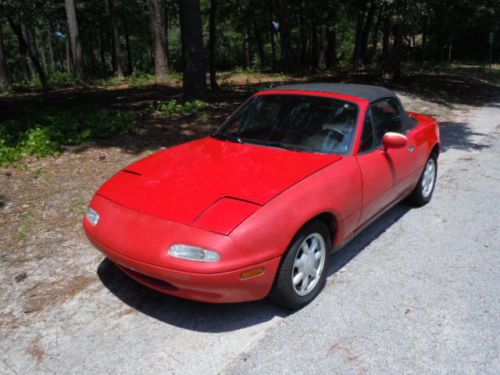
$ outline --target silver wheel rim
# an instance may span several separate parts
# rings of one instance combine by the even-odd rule
[[[305,238],[300,245],[294,261],[292,273],[292,284],[295,292],[300,296],[304,296],[310,293],[318,283],[321,277],[325,263],[326,255],[326,247],[324,237],[318,233],[312,233]]]
[[[435,160],[431,158],[428,161],[425,168],[422,180],[422,194],[424,198],[428,198],[432,192],[434,187],[435,180],[436,174],[436,165]]]

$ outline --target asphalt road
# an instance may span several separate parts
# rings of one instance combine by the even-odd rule
[[[38,314],[31,324],[20,327],[6,337],[0,336],[0,374],[56,373],[61,374],[217,374],[289,373],[390,374],[500,374],[500,103],[495,103],[470,111],[462,123],[449,123],[442,126],[444,150],[439,161],[438,184],[432,202],[424,208],[414,209],[402,204],[395,207],[334,256],[326,288],[315,301],[300,311],[290,314],[266,301],[234,305],[210,305],[176,299],[147,290],[127,278],[86,243],[72,242],[61,245],[76,248],[82,256],[77,260],[95,280],[80,292],[61,303]]]

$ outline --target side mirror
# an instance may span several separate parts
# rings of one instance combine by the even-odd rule
[[[386,150],[390,148],[400,148],[404,147],[407,143],[408,141],[407,137],[402,134],[394,132],[388,132],[384,134],[383,138],[383,142],[384,150]]]

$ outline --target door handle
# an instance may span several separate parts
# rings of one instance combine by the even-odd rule
[[[416,146],[412,145],[411,146],[410,145],[408,149],[409,151],[410,152],[414,152],[415,151],[415,147]]]

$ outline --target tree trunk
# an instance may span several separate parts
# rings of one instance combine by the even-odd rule
[[[257,22],[258,18],[256,14],[255,13],[255,7],[254,9],[254,13],[252,14],[253,24],[253,29],[257,45],[260,60],[260,64],[259,68],[262,69],[266,64],[266,58],[262,36],[261,31]]]
[[[369,60],[372,61],[376,57],[377,53],[379,36],[379,32],[381,24],[382,13],[382,9],[380,8],[378,12],[377,11],[376,21],[372,35],[371,42],[371,51],[369,55]]]
[[[72,59],[70,43],[69,38],[68,36],[66,39],[66,71],[68,74],[72,74],[73,70],[73,63]]]
[[[180,10],[180,21],[183,64],[184,68],[183,73],[183,100],[205,99],[206,93],[206,81],[202,29],[202,24],[199,0],[179,0]]]
[[[290,54],[291,52],[290,35],[288,0],[279,0],[279,14],[280,24],[279,28],[281,41],[281,60],[282,68],[285,73],[289,72],[291,67]]]
[[[30,73],[30,77],[35,77],[33,76],[37,75],[37,70],[30,57],[30,50],[33,46],[31,42],[30,35],[27,29],[26,24],[19,20],[20,24],[21,32],[25,41],[27,45],[25,52],[27,64]],[[38,56],[36,49],[34,53]]]
[[[273,2],[269,0],[269,25],[270,37],[271,45],[272,63],[272,67],[275,68],[276,64],[276,48],[274,34],[275,34],[275,30],[273,22],[273,8],[272,6]]]
[[[210,85],[212,90],[218,90],[218,86],[216,76],[216,65],[215,67],[216,59],[216,52],[217,42],[216,37],[217,29],[216,31],[217,5],[217,0],[210,0],[210,6],[209,29],[209,59],[210,81]]]
[[[84,65],[82,49],[80,41],[78,25],[76,13],[75,0],[65,0],[65,5],[68,27],[69,36],[70,42],[70,47],[74,69],[77,77],[81,80],[85,79]]]
[[[54,51],[53,46],[52,29],[50,26],[47,32],[47,39],[46,37],[47,42],[48,60],[48,64],[51,72],[53,73],[56,71],[56,67]]]
[[[3,35],[2,24],[0,24],[0,88],[5,87],[8,83],[6,60],[4,52],[4,46]]]
[[[167,61],[171,61],[170,57],[169,42],[169,21],[170,23],[169,14],[169,2],[168,0],[164,0],[164,4],[165,24],[165,45]]]
[[[318,34],[316,26],[314,22],[311,25],[310,31],[311,37],[311,43],[310,56],[311,54],[310,63],[310,67],[315,71],[318,67],[318,57],[319,53],[318,42]]]
[[[248,28],[247,28],[244,35],[243,44],[244,63],[244,67],[246,68],[250,68],[251,62],[251,61],[250,40]]]
[[[360,53],[362,64],[366,64],[367,54],[367,48],[370,31],[372,26],[375,14],[376,8],[376,2],[372,1],[367,14],[364,25],[362,34],[360,50]]]
[[[301,10],[298,17],[299,19],[299,24],[300,46],[300,62],[301,68],[305,70],[307,67],[309,62],[307,50],[308,44],[308,39],[307,35],[305,22],[304,17],[305,10],[303,8],[303,4],[301,1]]]
[[[389,45],[391,33],[391,25],[389,15],[385,15],[383,25],[382,51],[382,72],[386,72],[390,63],[390,45]]]
[[[363,3],[361,7],[358,12],[355,39],[355,44],[353,56],[353,67],[356,68],[363,65],[362,48],[363,39],[364,23],[366,12],[367,4],[366,0],[363,0]]]
[[[106,64],[106,60],[104,44],[103,36],[101,32],[99,32],[97,42],[98,40],[99,55],[100,57],[101,71],[103,75],[106,74],[107,68]]]
[[[326,56],[328,47],[328,41],[327,36],[328,32],[327,27],[326,25],[322,25],[319,32],[320,34],[320,47],[318,61],[318,67],[321,69],[326,69],[327,65],[326,60],[327,60]]]
[[[326,64],[328,69],[335,67],[337,64],[337,51],[336,30],[336,26],[330,26],[328,29],[327,39],[327,43]]]
[[[46,74],[38,58],[36,51],[32,48],[33,44],[32,43],[28,44],[23,33],[21,24],[10,15],[6,17],[8,17],[8,21],[18,40],[22,56],[23,55],[28,55],[39,77],[41,83],[44,88],[48,87],[47,86]]]
[[[152,36],[155,73],[156,80],[160,80],[166,78],[169,69],[166,48],[165,15],[163,7],[163,0],[148,0],[148,2],[150,13],[150,27]],[[184,1],[180,0],[181,5]]]
[[[326,66],[329,70],[337,65],[337,52],[336,29],[336,21],[337,15],[336,10],[333,6],[328,15],[328,20],[326,34],[326,39],[327,44],[325,60]]]
[[[128,26],[125,22],[124,28],[125,34],[125,43],[127,54],[127,74],[132,74],[133,70],[132,56],[132,52],[131,48],[129,30],[128,31]]]
[[[108,0],[108,5],[109,15],[112,31],[112,47],[114,58],[114,69],[115,73],[118,78],[124,78],[123,59],[118,28],[116,13],[115,4],[115,0]]]
[[[392,69],[393,79],[397,81],[401,76],[401,61],[402,57],[403,37],[401,25],[397,24],[394,27],[394,49],[392,59]]]

